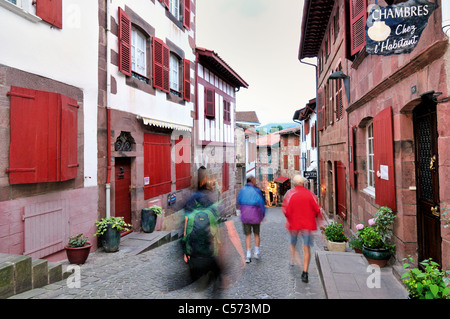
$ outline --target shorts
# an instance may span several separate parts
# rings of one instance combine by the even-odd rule
[[[311,247],[313,244],[313,236],[312,231],[306,230],[289,230],[290,236],[290,243],[296,246],[298,237],[300,235],[302,236],[303,244],[303,245]]]
[[[252,233],[252,229],[254,234],[259,235],[260,233],[260,224],[248,224],[244,223],[243,225],[244,235],[249,235]]]

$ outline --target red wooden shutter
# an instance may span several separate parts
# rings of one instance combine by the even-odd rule
[[[288,169],[288,155],[283,155],[284,169]]]
[[[119,19],[119,70],[127,76],[131,76],[131,21],[127,14],[126,14],[124,10],[119,7],[118,11]]]
[[[373,120],[374,152],[375,186],[375,201],[377,205],[390,207],[394,211],[396,211],[396,196],[395,179],[394,164],[392,116],[392,107],[388,107],[376,115]],[[384,170],[387,174],[382,174]]]
[[[317,117],[318,129],[319,131],[324,129],[324,97],[323,88],[322,88],[317,91]]]
[[[34,2],[36,5],[36,15],[45,21],[62,30],[62,0],[37,0]]]
[[[231,103],[227,101],[224,100],[223,103],[224,107],[224,111],[223,115],[224,123],[230,124],[231,122]]]
[[[77,174],[77,168],[79,165],[77,159],[77,151],[78,119],[77,115],[79,106],[76,100],[65,96],[60,96],[61,100],[61,143],[60,180],[63,181],[76,178]]]
[[[76,114],[68,114],[68,104],[78,105],[76,101],[60,94],[23,88],[11,87],[10,95],[11,99],[10,116],[10,152],[8,173],[10,184],[53,182],[75,178],[77,171],[77,119]]]
[[[366,20],[367,4],[367,0],[350,0],[350,30],[351,56],[357,53],[366,45],[365,28]]]
[[[335,165],[336,171],[336,190],[337,196],[336,194],[337,204],[337,214],[339,215],[345,220],[347,216],[346,201],[346,185],[345,180],[346,176],[345,169],[346,169],[343,163],[338,161]]]
[[[349,127],[349,177],[349,181],[350,187],[354,189],[356,185],[355,178],[356,180],[355,169],[355,161],[356,157],[355,150],[355,137],[354,132],[355,128],[353,127]]]
[[[204,92],[205,106],[205,116],[209,118],[214,118],[215,116],[215,93],[214,89],[211,89],[205,88]]]
[[[299,171],[300,169],[300,164],[299,155],[294,155],[294,164],[295,170]]]
[[[170,86],[169,78],[170,64],[170,51],[166,44],[160,39],[153,37],[153,86],[169,94]]]
[[[229,188],[229,180],[230,182],[229,173],[229,164],[226,162],[223,163],[222,172],[222,192],[224,192],[228,190]]]
[[[191,100],[191,92],[190,73],[190,61],[186,59],[184,59],[183,62],[183,76],[184,80],[183,91],[183,96],[184,100],[189,101]]]
[[[163,0],[163,2],[167,9],[168,7],[169,9],[170,4],[170,0]]]
[[[190,14],[191,10],[190,9],[191,0],[185,0],[184,3],[184,16],[183,20],[184,26],[188,29],[190,29],[190,19],[191,21]]]
[[[184,188],[190,187],[191,183],[191,137],[180,136],[180,138],[175,141],[176,166],[176,191]]]
[[[147,199],[160,195],[168,193],[171,191],[171,150],[170,135],[165,135],[153,134],[145,133],[144,138],[144,198]]]

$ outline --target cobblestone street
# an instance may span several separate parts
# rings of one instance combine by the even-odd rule
[[[198,282],[190,282],[189,270],[183,259],[179,239],[139,255],[114,258],[114,254],[109,254],[101,265],[97,263],[93,266],[84,265],[81,269],[81,288],[68,288],[65,280],[56,284],[47,286],[30,298],[37,299],[67,298],[86,299],[111,299],[152,298],[185,299],[221,298],[238,299],[324,299],[325,295],[314,259],[315,251],[324,246],[319,242],[321,236],[317,235],[314,247],[311,254],[312,258],[309,273],[309,283],[303,283],[300,278],[301,270],[296,266],[289,266],[288,234],[284,226],[285,220],[280,208],[268,208],[266,218],[261,227],[261,259],[257,260],[253,259],[251,263],[245,265],[230,242],[224,241],[224,245],[227,251],[227,266],[225,270],[232,282],[227,289],[220,290],[220,295],[214,293],[212,284],[206,288]],[[244,247],[244,242],[241,223],[238,217],[233,217],[235,228],[239,234],[242,247]]]

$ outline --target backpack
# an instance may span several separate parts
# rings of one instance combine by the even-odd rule
[[[203,257],[210,257],[214,255],[217,256],[218,250],[218,223],[215,215],[211,207],[205,208],[198,207],[188,215],[185,218],[185,231],[182,240],[183,249],[186,256]]]

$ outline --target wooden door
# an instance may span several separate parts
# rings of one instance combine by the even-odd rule
[[[124,217],[125,222],[131,224],[131,195],[130,191],[131,187],[131,166],[129,158],[115,158],[115,217]]]
[[[423,101],[414,111],[415,151],[416,181],[417,203],[417,216],[419,261],[427,258],[431,258],[440,264],[441,262],[441,227],[439,207],[440,206],[439,193],[439,178],[437,132],[436,104],[431,101]]]
[[[335,162],[336,186],[336,208],[337,214],[341,216],[345,220],[347,215],[346,202],[346,168],[342,162],[338,161]]]

